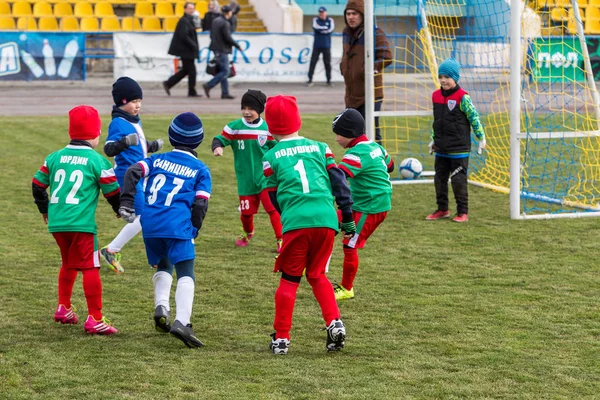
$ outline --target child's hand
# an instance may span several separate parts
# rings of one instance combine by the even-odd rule
[[[43,220],[46,225],[48,224],[48,215],[47,213],[43,213],[42,216]]]
[[[223,147],[216,147],[213,152],[213,155],[216,156],[222,156],[223,154]]]
[[[356,225],[354,221],[350,221],[352,222],[341,222],[340,227],[343,232],[343,236],[346,240],[347,239],[351,238],[356,232]]]
[[[428,146],[430,156],[432,153],[433,155],[434,147],[434,142],[435,141],[431,140]]]
[[[486,148],[486,140],[484,136],[479,142],[477,153],[480,154],[482,154],[483,150],[487,149]]]
[[[123,206],[119,207],[119,212],[123,219],[129,223],[133,223],[136,219],[135,210],[131,208]]]
[[[158,150],[162,149],[164,145],[164,141],[160,138],[156,140],[158,146]]]

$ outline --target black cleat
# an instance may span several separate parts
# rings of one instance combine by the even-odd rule
[[[288,349],[290,345],[290,341],[288,339],[278,338],[276,340],[276,333],[274,333],[270,335],[271,337],[271,341],[269,347],[272,353],[278,355],[285,355],[288,353]]]
[[[163,333],[169,333],[171,329],[170,320],[170,315],[169,311],[167,311],[166,307],[160,305],[156,307],[154,316],[155,326],[156,330]]]
[[[345,343],[346,333],[344,325],[342,321],[338,319],[332,321],[326,329],[327,333],[327,338],[326,347],[327,351],[339,351],[344,347]]]
[[[170,96],[170,89],[167,82],[165,81],[161,83],[163,84],[162,85],[164,89],[168,96]]]
[[[202,86],[205,94],[207,98],[210,98],[210,92],[211,88],[210,87],[209,88],[207,84],[203,84]]]
[[[183,342],[187,347],[192,348],[203,347],[204,345],[196,336],[192,329],[192,325],[188,324],[184,326],[180,321],[176,320],[171,328],[170,333],[176,337]]]

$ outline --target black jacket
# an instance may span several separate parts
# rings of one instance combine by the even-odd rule
[[[222,15],[213,20],[210,36],[211,38],[209,49],[215,53],[221,53],[232,54],[232,47],[235,47],[239,49],[239,45],[234,40],[231,34],[231,23]]]
[[[454,88],[447,91],[440,89],[436,90],[432,95],[434,120],[433,124],[434,142],[434,148],[437,153],[443,154],[469,152],[471,145],[470,131],[471,127],[466,115],[460,108],[463,96],[467,94],[458,84]]]
[[[169,49],[168,54],[180,57],[183,59],[194,59],[198,57],[199,48],[195,24],[192,16],[185,14],[178,22]]]
[[[212,23],[220,14],[216,12],[215,12],[210,11],[205,14],[203,19],[202,20],[202,30],[205,31],[210,31],[212,27]]]

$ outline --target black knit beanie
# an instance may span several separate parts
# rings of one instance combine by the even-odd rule
[[[134,80],[128,77],[120,77],[113,85],[112,90],[112,94],[115,105],[120,106],[137,99],[143,99],[143,94],[142,89],[138,83]]]
[[[332,123],[332,131],[338,135],[348,138],[356,138],[365,134],[365,122],[363,116],[355,109],[351,108],[347,108],[335,117]]]
[[[241,98],[241,108],[248,107],[256,111],[260,116],[264,111],[265,105],[267,98],[265,94],[258,90],[249,89]]]

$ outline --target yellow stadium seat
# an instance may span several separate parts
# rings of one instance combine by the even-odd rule
[[[9,16],[13,14],[11,14],[10,5],[6,2],[2,1],[1,3],[0,1],[0,16]]]
[[[600,34],[600,9],[594,6],[590,6],[586,8],[586,10],[585,33],[592,34]]]
[[[37,26],[36,21],[33,17],[19,17],[17,20],[17,30],[37,30]]]
[[[123,32],[124,31],[141,31],[141,24],[138,18],[136,17],[123,17],[121,23]]]
[[[181,17],[184,13],[184,7],[186,3],[187,2],[184,2],[178,1],[175,6],[175,10],[174,15]]]
[[[181,17],[175,16],[171,16],[173,17],[168,17],[163,19],[163,30],[169,32],[173,32],[175,29],[180,18]]]
[[[204,1],[200,1],[196,3],[196,10],[201,14],[199,15],[204,16],[208,10],[208,3]]]
[[[43,31],[56,31],[59,29],[57,21],[55,17],[51,16],[43,16],[45,17],[40,17],[38,21],[38,30]]]
[[[16,24],[13,18],[8,16],[0,16],[0,30],[15,30],[16,28]]]
[[[61,19],[59,27],[61,31],[79,31],[79,23],[77,18],[73,16],[66,16],[62,18]]]
[[[107,16],[102,18],[100,28],[101,31],[119,31],[121,30],[121,26],[119,20],[116,16],[112,15],[114,16]]]
[[[99,31],[100,27],[99,26],[98,19],[95,17],[83,17],[85,18],[81,18],[80,25],[80,29],[81,31],[90,32],[95,32]]]
[[[577,1],[579,8],[583,8],[587,7],[588,3],[588,0],[577,0]]]
[[[593,6],[600,6],[600,0],[588,0],[588,5]]]
[[[151,31],[155,32],[158,31],[162,31],[160,20],[159,21],[158,17],[152,16],[147,16],[142,19],[142,31]]]
[[[53,12],[52,7],[49,3],[44,1],[45,2],[40,2],[34,3],[33,8],[33,15],[36,17],[49,16],[53,16]]]
[[[106,1],[101,1],[103,2],[98,2],[95,6],[94,11],[95,9],[95,16],[99,17],[114,16],[114,11],[112,5]]]
[[[162,18],[173,16],[173,8],[171,3],[165,1],[161,1],[161,2],[156,3],[155,14],[157,17]]]
[[[58,17],[71,16],[73,15],[73,11],[72,7],[70,3],[62,2],[60,3],[56,3],[54,7],[54,16]]]
[[[22,17],[31,16],[32,14],[32,10],[30,4],[26,2],[21,1],[13,3],[12,14],[15,17]]]
[[[567,21],[568,17],[568,13],[566,9],[561,7],[557,7],[552,9],[551,14],[551,18],[553,21],[558,23],[562,22]]]
[[[76,2],[74,8],[74,15],[81,18],[84,17],[89,17],[94,15],[93,9],[91,4],[88,2]]]
[[[139,17],[153,16],[154,14],[152,3],[144,1],[140,1],[135,4],[134,16]]]
[[[109,3],[113,4],[117,4],[121,5],[126,4],[130,4],[135,3],[135,0],[108,0]]]

